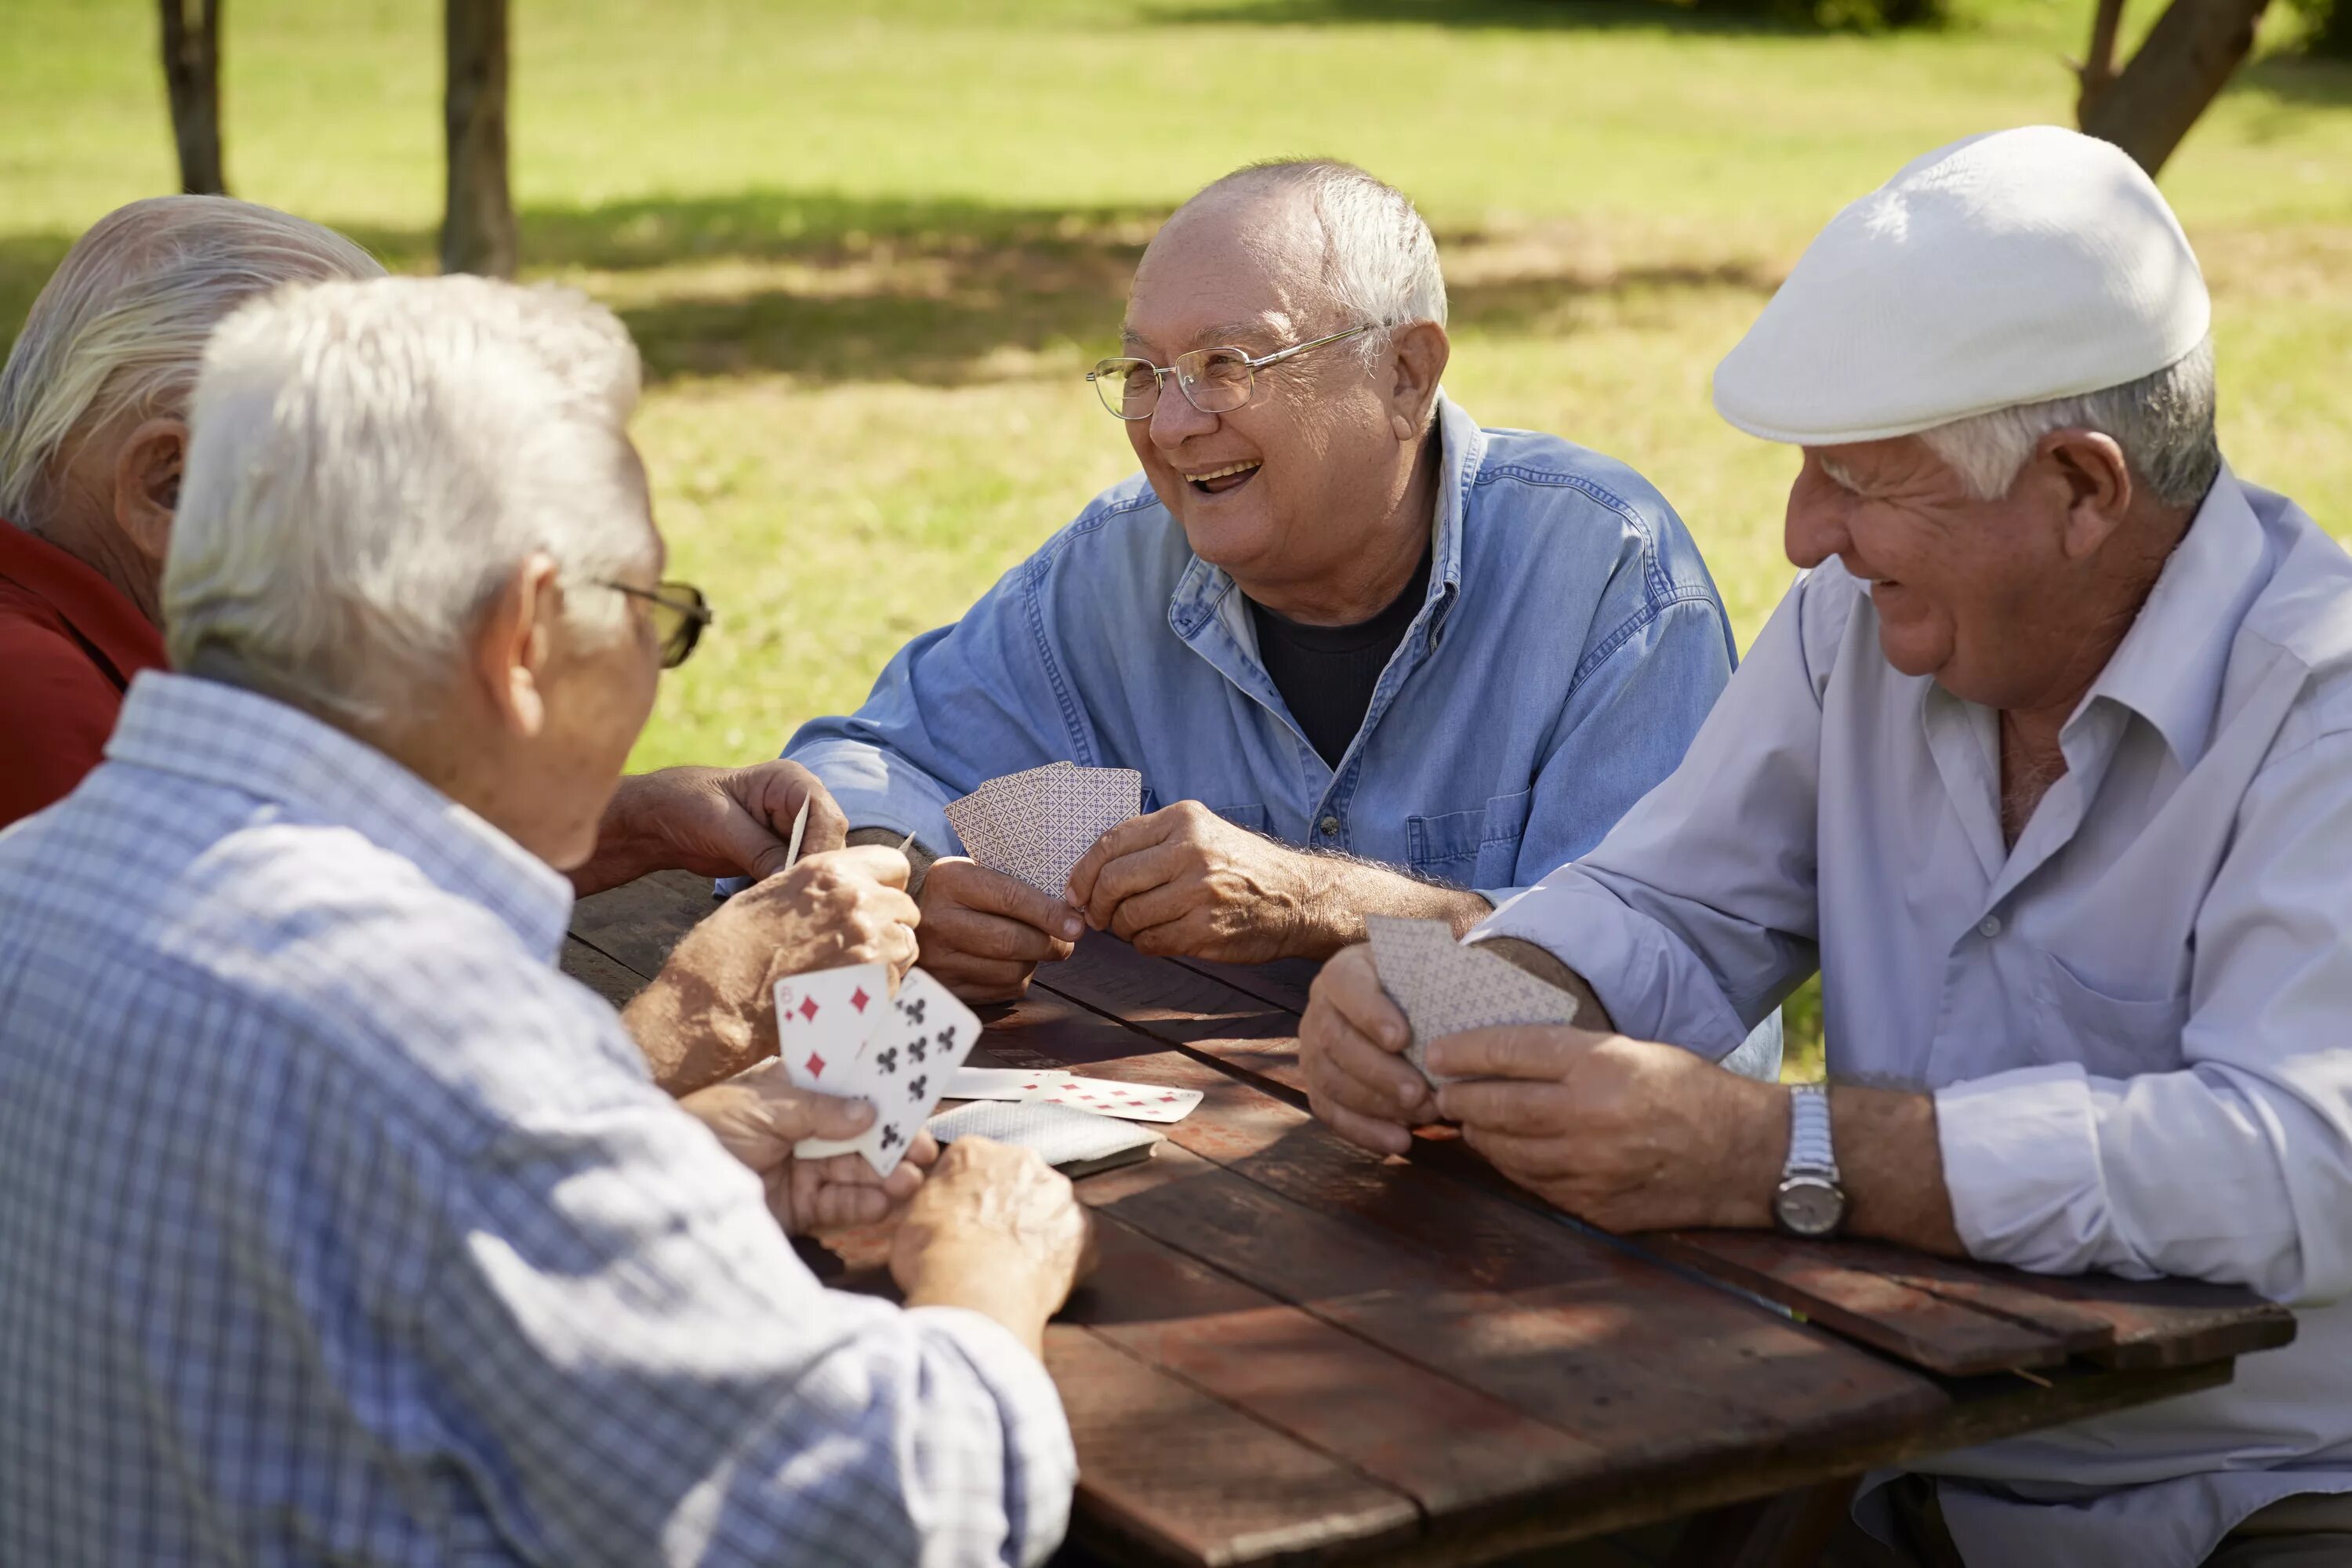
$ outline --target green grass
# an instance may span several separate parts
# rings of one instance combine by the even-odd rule
[[[638,763],[767,755],[803,717],[849,706],[908,634],[948,618],[1129,463],[1122,438],[1075,377],[1114,337],[1126,273],[1157,218],[1197,185],[1244,160],[1304,152],[1352,157],[1412,192],[1439,230],[1455,294],[1454,395],[1486,421],[1559,430],[1637,464],[1679,504],[1706,551],[1746,642],[1788,582],[1778,535],[1788,456],[1725,428],[1707,409],[1706,377],[1806,239],[1835,208],[1927,147],[1979,129],[2065,118],[2088,1],[1968,0],[1942,31],[1876,38],[1707,23],[1638,0],[920,0],[858,6],[799,0],[571,0],[517,8],[513,168],[530,272],[572,280],[620,310],[646,351],[650,382],[639,428],[679,572],[712,591],[723,620],[696,661],[667,684]],[[2163,182],[2204,255],[2216,294],[2226,442],[2235,465],[2343,529],[2352,480],[2352,68],[2270,57],[2248,70],[2191,137]],[[440,199],[438,5],[429,0],[234,0],[226,52],[226,165],[237,192],[346,227],[403,268],[428,267]],[[0,336],[8,333],[73,234],[114,205],[174,183],[146,0],[9,0],[0,27]],[[1801,1040],[1819,1039],[1811,1002],[1793,1019]],[[2272,47],[2294,21],[2274,7]]]

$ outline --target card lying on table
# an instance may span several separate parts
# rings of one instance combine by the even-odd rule
[[[1164,1137],[1103,1116],[1051,1104],[976,1101],[932,1118],[927,1128],[942,1145],[961,1136],[978,1135],[1002,1142],[1037,1150],[1048,1163],[1074,1177],[1148,1158]]]
[[[981,1033],[979,1018],[920,968],[908,971],[895,997],[888,994],[887,973],[880,964],[861,964],[786,977],[775,991],[781,1058],[793,1086],[849,1099],[866,1099],[877,1108],[876,1122],[852,1141],[803,1140],[794,1147],[795,1158],[814,1159],[848,1152],[862,1153],[879,1176],[890,1174]]]
[[[947,1089],[948,1098],[1055,1104],[1130,1121],[1170,1122],[1179,1121],[1202,1101],[1202,1090],[1080,1077],[1065,1069],[1028,1069],[963,1067],[957,1071]]]
[[[1577,999],[1492,953],[1459,943],[1446,921],[1374,916],[1365,917],[1375,966],[1383,988],[1404,1013],[1412,1032],[1406,1058],[1434,1085],[1454,1080],[1431,1071],[1425,1059],[1429,1042],[1445,1036],[1492,1026],[1573,1024],[1577,1011]]]
[[[1059,899],[1066,892],[1071,870],[1107,830],[1139,814],[1141,800],[1140,773],[1133,770],[1082,767],[1065,762],[992,779],[947,807],[946,815],[974,860]]]

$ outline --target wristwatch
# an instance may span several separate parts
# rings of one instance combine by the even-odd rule
[[[1834,1235],[1843,1221],[1847,1204],[1832,1147],[1829,1097],[1825,1086],[1811,1084],[1793,1086],[1790,1096],[1791,1134],[1788,1157],[1772,1201],[1775,1217],[1780,1227],[1790,1234],[1807,1238]]]

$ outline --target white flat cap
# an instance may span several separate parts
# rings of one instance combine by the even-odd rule
[[[2210,300],[2198,264],[2179,223],[2148,176],[2119,148],[2067,130],[2044,125],[1962,140],[1916,160],[1878,190],[1844,208],[1812,242],[1746,336],[1716,369],[1713,400],[1727,422],[1764,439],[1819,447],[1901,436],[1995,409],[2101,390],[2158,372],[2191,352],[2210,330]]]

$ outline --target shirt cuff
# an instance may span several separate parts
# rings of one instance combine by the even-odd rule
[[[2074,1063],[2021,1068],[1945,1086],[1935,1093],[1937,1130],[1946,1184],[1958,1232],[1970,1257],[2042,1273],[2074,1273],[2098,1267],[2110,1214],[2100,1160],[2093,1096],[2084,1069]]]
[[[832,794],[853,828],[882,827],[902,837],[912,832],[925,847],[943,854],[963,852],[944,814],[949,797],[938,785],[909,765],[866,742],[837,741],[820,741],[786,754],[815,774]]]
[[[1005,1500],[1015,1528],[1014,1562],[1037,1562],[1064,1538],[1078,1472],[1075,1448],[1059,1394],[1043,1364],[1007,1328],[983,1314],[958,1306],[923,1306],[905,1310],[908,1319],[924,1333],[949,1342],[996,1403],[1005,1431]]]

